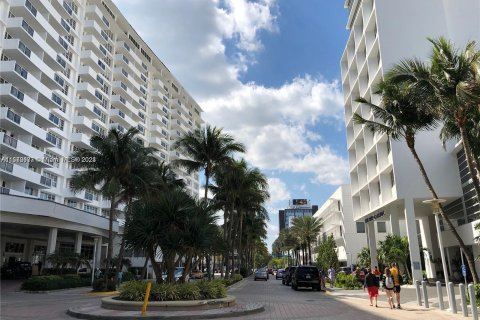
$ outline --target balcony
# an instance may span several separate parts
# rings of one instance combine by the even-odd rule
[[[167,152],[169,143],[164,139],[158,137],[152,136],[151,136],[148,142],[149,142],[150,146],[155,148],[159,150],[165,150],[165,152]]]
[[[111,99],[111,103],[115,108],[120,109],[127,113],[137,114],[138,110],[134,107],[123,97],[119,95],[112,95]]]
[[[141,65],[142,60],[141,60],[133,50],[134,50],[132,46],[124,41],[117,41],[116,47],[117,51],[117,52],[121,53],[126,54],[129,59],[136,62],[139,65]]]
[[[98,5],[87,5],[85,9],[85,13],[86,19],[90,20],[92,19],[96,21],[101,27],[102,29],[111,27],[107,25],[103,19],[104,16]]]
[[[119,80],[126,84],[126,85],[138,95],[142,95],[141,91],[139,89],[139,83],[134,79],[133,74],[129,73],[128,70],[127,71],[125,67],[115,67],[113,70],[114,78],[115,80]]]
[[[87,99],[91,101],[96,103],[100,103],[102,101],[107,99],[104,95],[103,91],[99,89],[97,89],[90,84],[86,82],[82,82],[84,83],[78,83],[77,86],[77,92],[79,95],[81,100],[82,99]]]
[[[93,134],[97,132],[92,128],[92,121],[86,117],[84,116],[74,116],[72,124],[76,127],[81,131],[89,134]]]
[[[98,23],[94,20],[88,20],[84,21],[84,31],[85,31],[89,34],[91,34],[97,36],[97,39],[104,39],[101,41],[105,40],[103,37],[102,33],[102,29]]]
[[[82,45],[84,49],[92,51],[99,57],[103,56],[105,55],[100,48],[101,43],[99,42],[103,40],[103,38],[97,38],[96,36],[92,35],[83,35],[81,39],[82,39]]]
[[[21,17],[32,27],[37,31],[46,32],[50,38],[55,41],[50,41],[52,47],[56,50],[61,50],[60,45],[57,41],[59,34],[44,17],[30,1],[22,0],[12,0],[10,3],[10,11],[17,17]]]
[[[93,150],[93,148],[90,144],[90,137],[83,133],[72,133],[71,136],[71,143],[79,148],[91,150]]]
[[[31,146],[4,133],[0,133],[0,140],[2,152],[5,155],[11,157],[28,158],[31,160],[30,165],[37,167],[45,167],[52,168],[52,163],[48,161],[48,160],[43,152]]]
[[[40,174],[26,168],[18,164],[13,163],[4,161],[0,161],[0,173],[4,181],[9,182],[18,182],[25,181],[27,187],[38,189],[45,189],[51,187],[51,179],[41,176]],[[26,162],[21,165],[27,165]]]
[[[102,117],[102,113],[106,115],[106,110],[105,110],[97,105],[93,104],[93,103],[86,99],[77,99],[75,102],[75,106],[76,108],[81,114],[86,116],[91,119],[101,119]]]
[[[126,128],[135,127],[136,127],[137,123],[130,117],[120,110],[118,109],[111,109],[110,112],[110,118],[111,120],[120,124]]]
[[[75,193],[73,191],[69,190],[65,192],[65,199],[70,199],[74,200],[78,202],[92,202],[94,198],[92,193],[89,192],[85,190],[82,190]]]
[[[43,125],[47,125],[49,121],[49,112],[46,108],[41,105],[36,101],[28,96],[11,84],[0,84],[0,99],[2,103],[12,108],[18,113],[36,113],[35,119],[36,123]]]
[[[31,50],[37,52],[45,51],[45,57],[44,62],[48,64],[52,69],[57,70],[62,70],[62,68],[56,61],[57,51],[54,49],[25,21],[20,17],[13,18],[8,18],[6,24],[7,28],[7,32],[14,38],[18,38]]]
[[[166,87],[164,83],[161,79],[155,79],[152,81],[152,85],[154,89],[158,89],[161,94],[166,94],[169,92],[164,88]]]
[[[93,68],[96,72],[102,73],[110,70],[110,67],[108,66],[98,57],[94,51],[90,50],[83,50],[80,55],[81,61],[83,63],[88,65]]]

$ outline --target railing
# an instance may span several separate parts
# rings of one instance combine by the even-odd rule
[[[33,37],[34,33],[34,31],[32,27],[30,27],[30,26],[24,19],[22,22],[22,27],[29,35]]]
[[[10,92],[10,93],[21,101],[23,101],[24,97],[24,93],[20,91],[16,88],[13,86],[12,85]]]
[[[8,111],[7,109],[7,118],[18,124],[20,124],[21,118],[21,116],[20,116],[9,109]]]
[[[26,46],[23,42],[19,41],[19,45],[18,46],[19,50],[23,52],[26,56],[30,58],[31,54],[31,50],[27,47]]]
[[[0,161],[0,169],[4,171],[6,171],[12,173],[13,171],[13,164],[5,161]]]
[[[25,6],[36,18],[37,13],[37,9],[33,6],[29,0],[26,0],[25,2]]]
[[[1,187],[0,188],[0,194],[8,194],[6,195],[10,194],[10,190],[9,188]]]
[[[17,144],[18,140],[10,136],[6,135],[4,135],[3,138],[3,143],[12,147],[15,148],[17,147]]]

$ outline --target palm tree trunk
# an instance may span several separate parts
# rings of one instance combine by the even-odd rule
[[[142,270],[141,278],[142,280],[145,279],[147,273],[147,269],[149,258],[148,254],[147,252],[147,256],[145,260],[144,266]]]
[[[113,195],[111,199],[111,203],[109,215],[109,235],[108,239],[107,256],[105,264],[104,285],[104,290],[107,290],[108,276],[109,278],[110,271],[110,267],[112,255],[113,241],[113,222],[115,214],[116,202],[115,203],[116,195]]]
[[[208,199],[208,190],[210,173],[209,170],[208,164],[205,170],[205,176],[206,182],[205,187],[204,200],[207,201]],[[207,251],[206,260],[207,268],[207,272],[208,280],[211,280],[211,274],[210,259],[210,255]]]
[[[308,262],[310,265],[312,260],[311,257],[311,244],[309,240],[307,240],[308,252],[308,258],[309,258]]]
[[[239,254],[238,269],[240,271],[242,267],[242,261],[243,263],[242,254],[242,241],[243,223],[243,211],[241,211],[240,214],[240,220],[239,225],[240,223],[239,230],[239,236],[238,234],[239,239],[238,252]]]
[[[474,284],[478,284],[478,276],[475,268],[474,259],[467,250],[462,238],[459,235],[457,231],[448,217],[444,212],[443,208],[440,204],[440,213],[442,218],[451,230],[461,249],[464,253],[468,264],[471,271]],[[432,195],[434,199],[438,199],[438,196],[433,187],[421,160],[418,155],[415,148],[413,139],[413,143],[407,139],[407,143],[410,150],[419,168],[427,186]],[[440,250],[444,250],[441,247]],[[448,272],[445,269],[444,272]]]
[[[477,196],[477,200],[480,204],[480,183],[478,175],[476,174],[476,170],[475,161],[472,155],[473,154],[471,149],[469,140],[467,135],[465,126],[463,125],[464,126],[459,126],[461,138],[462,138],[464,152],[465,154],[468,167],[472,179],[473,185]],[[480,174],[480,172],[477,173]]]
[[[155,253],[153,248],[147,248],[147,250],[148,256],[152,263],[152,267],[155,274],[156,279],[157,283],[161,283],[162,281],[162,273],[160,268],[156,262],[155,259]]]

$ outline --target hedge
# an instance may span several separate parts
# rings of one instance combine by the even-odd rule
[[[356,276],[351,274],[339,273],[335,279],[335,286],[350,290],[362,288],[362,284],[357,280]]]
[[[66,275],[62,276],[54,275],[48,276],[35,276],[28,279],[23,282],[21,286],[21,290],[38,291],[43,291],[59,289],[74,288],[78,287],[89,286],[91,282],[91,280],[87,278],[82,278],[77,275]]]
[[[226,288],[221,280],[215,280],[211,281],[201,281],[193,283],[174,284],[166,283],[158,284],[152,283],[149,300],[152,301],[168,301],[191,300],[197,300],[223,298],[226,297]],[[131,301],[143,301],[145,294],[147,282],[143,281],[127,281],[119,288],[120,294],[119,299]]]
[[[235,273],[232,277],[233,278],[226,279],[222,279],[223,282],[225,286],[229,286],[237,282],[242,280],[243,278],[244,277],[240,274]]]

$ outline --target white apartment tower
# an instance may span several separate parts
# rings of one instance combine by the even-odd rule
[[[367,106],[361,106],[354,101],[359,96],[378,104],[380,98],[374,94],[374,85],[392,65],[404,58],[416,57],[427,60],[431,46],[426,38],[444,36],[453,41],[458,46],[464,46],[468,40],[480,40],[480,2],[476,0],[453,1],[447,0],[409,0],[399,1],[377,0],[345,0],[345,6],[349,12],[347,27],[350,33],[341,61],[342,79],[350,170],[353,216],[356,221],[365,221],[372,257],[376,257],[375,221],[388,221],[393,233],[400,234],[400,229],[405,229],[409,240],[414,280],[422,280],[422,270],[419,245],[427,248],[434,258],[440,257],[431,209],[421,202],[431,198],[419,171],[404,141],[390,141],[386,135],[375,134],[352,121],[352,115],[357,112],[365,118],[374,118]],[[418,152],[440,197],[448,200],[447,204],[463,196],[457,159],[458,146],[449,146],[446,152],[442,147],[436,131],[419,134],[416,142]],[[467,244],[473,245],[473,220],[478,220],[478,216],[458,229]],[[436,278],[435,264],[425,255],[425,267],[429,278]],[[446,246],[456,246],[447,229],[442,235],[447,241]],[[454,266],[449,264],[450,273],[455,272]],[[479,251],[473,246],[474,253]]]
[[[200,127],[203,122],[200,107],[132,27],[111,0],[0,0],[0,103],[0,153],[2,157],[0,164],[1,247],[3,260],[18,259],[35,262],[56,250],[72,250],[89,253],[93,251],[93,237],[100,237],[99,247],[108,232],[108,220],[104,217],[110,205],[98,193],[86,191],[74,194],[69,191],[69,179],[74,171],[72,164],[65,160],[76,148],[90,148],[91,135],[105,135],[111,127],[123,131],[135,126],[139,129],[138,142],[157,149],[156,157],[167,163],[184,156],[171,147],[179,137]],[[184,179],[190,192],[197,195],[199,191],[199,176],[176,169],[178,175]],[[113,228],[118,231],[118,223]],[[24,161],[28,158],[36,161]]]

